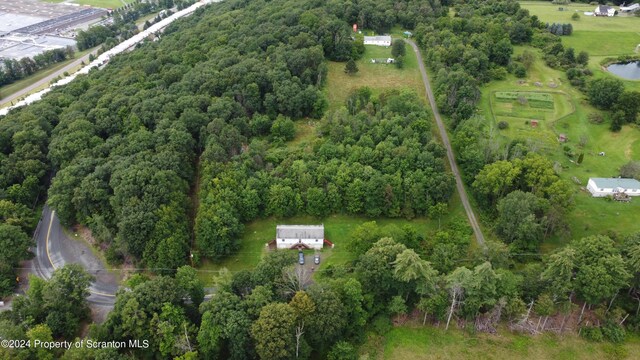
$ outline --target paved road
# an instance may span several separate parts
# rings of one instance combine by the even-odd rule
[[[90,54],[96,55],[98,51],[98,48],[92,52],[82,57],[77,59],[66,66],[44,78],[31,85],[1,99],[0,100],[0,104],[5,104],[20,98],[28,94],[34,90],[44,85],[48,85],[54,79],[59,76],[63,75],[65,71],[70,72],[74,68],[84,62],[85,64],[89,63],[89,58]]]
[[[88,300],[91,304],[106,306],[112,306],[115,301],[115,294],[118,289],[118,280],[115,275],[107,271],[102,261],[93,255],[89,246],[79,240],[69,238],[64,232],[54,211],[45,206],[43,210],[42,217],[34,235],[36,242],[35,257],[31,262],[31,271],[41,278],[48,279],[52,276],[53,271],[67,263],[76,263],[81,265],[96,278],[89,288],[90,294]]]
[[[423,81],[430,105],[434,115],[443,144],[446,148],[447,154],[451,169],[456,179],[456,186],[470,223],[473,229],[477,242],[481,247],[485,246],[484,236],[471,206],[459,172],[452,147],[444,124],[441,118],[429,81],[422,57],[418,47],[413,41],[409,40],[408,42],[416,53],[419,66]]]

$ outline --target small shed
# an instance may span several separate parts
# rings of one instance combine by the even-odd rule
[[[408,31],[404,31],[403,34],[405,38],[411,38],[413,36],[412,32]]]
[[[566,134],[559,134],[558,141],[562,143],[567,142],[568,140],[568,136],[567,138]]]

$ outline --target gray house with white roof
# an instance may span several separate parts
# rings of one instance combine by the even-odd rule
[[[640,181],[634,179],[622,178],[590,178],[588,182],[587,189],[589,190],[593,197],[604,197],[620,193],[624,193],[629,196],[640,196]]]

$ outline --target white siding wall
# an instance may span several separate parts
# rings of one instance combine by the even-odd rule
[[[309,247],[315,249],[322,249],[324,240],[322,239],[301,239],[301,241],[297,239],[285,239],[280,238],[276,239],[277,243],[277,249],[288,249],[297,244],[301,242]]]
[[[364,45],[370,45],[385,46],[389,46],[392,44],[388,41],[366,41],[365,40]]]

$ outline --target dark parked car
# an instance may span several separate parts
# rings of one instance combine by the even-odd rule
[[[300,265],[304,265],[305,261],[304,254],[302,251],[299,251],[298,256],[298,261]]]
[[[314,257],[314,264],[319,265],[320,263],[320,256],[319,254],[315,254]]]

